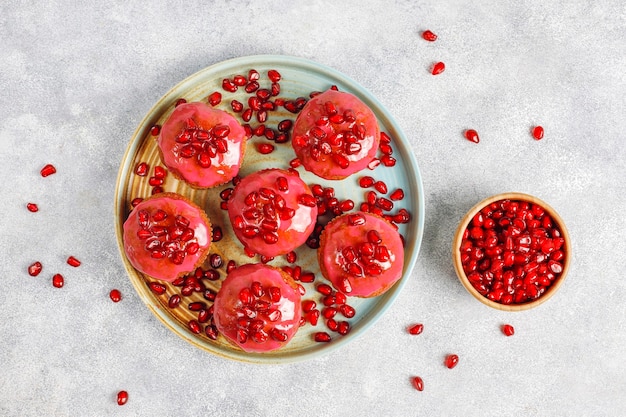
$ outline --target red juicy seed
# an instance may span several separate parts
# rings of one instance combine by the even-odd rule
[[[277,71],[272,69],[268,71],[268,77],[270,80],[271,81],[275,83],[276,82],[280,81],[281,77],[281,74]]]
[[[180,303],[181,302],[181,298],[180,295],[176,294],[174,294],[169,298],[168,303],[169,308],[173,309],[177,307]]]
[[[238,86],[228,79],[223,79],[222,82],[222,88],[226,91],[231,92],[235,92],[238,88]]]
[[[350,331],[350,326],[349,322],[345,321],[342,321],[338,323],[338,326],[337,331],[340,335],[344,336],[347,335]]]
[[[317,342],[329,342],[331,341],[331,337],[328,333],[324,332],[316,332],[314,335],[314,340]]]
[[[215,106],[219,104],[221,102],[222,98],[221,92],[215,91],[208,96],[208,102],[211,106]]]
[[[454,354],[451,354],[446,356],[444,363],[447,368],[450,369],[454,368],[458,363],[459,359],[458,355]]]
[[[398,201],[403,199],[404,197],[404,191],[401,189],[395,189],[390,195],[390,199],[393,201]]]
[[[291,168],[295,168],[294,169],[300,166],[301,166],[301,161],[297,158],[293,158],[295,159],[290,160],[289,164]]]
[[[131,207],[135,207],[144,200],[142,199],[144,198],[136,198],[131,201]]]
[[[397,161],[396,160],[395,158],[389,155],[383,155],[380,159],[380,161],[383,165],[387,167],[391,167],[395,166]]]
[[[192,333],[196,334],[200,334],[201,332],[201,327],[197,320],[190,320],[188,323],[188,327]]]
[[[373,170],[379,165],[380,165],[381,161],[379,159],[375,158],[367,165],[368,169]]]
[[[316,307],[316,302],[312,300],[306,300],[302,302],[302,309],[304,312],[308,312],[313,311]]]
[[[544,130],[542,126],[535,126],[532,131],[532,135],[536,140],[540,140],[543,138],[544,134]]]
[[[38,208],[37,204],[33,203],[28,203],[26,207],[31,212],[37,212],[38,210]]]
[[[387,185],[382,181],[378,181],[374,183],[374,188],[379,192],[383,194],[386,194],[388,190]]]
[[[464,135],[466,139],[474,143],[479,143],[480,140],[476,130],[470,129],[469,129],[465,131]]]
[[[254,69],[250,69],[248,75],[248,80],[252,81],[256,81],[260,79],[260,74]]]
[[[316,288],[318,292],[324,295],[328,295],[332,294],[333,290],[329,285],[325,284],[319,284]]]
[[[436,41],[437,37],[437,35],[433,33],[433,32],[429,30],[424,30],[426,31],[422,32],[422,38],[430,42],[432,42]]]
[[[109,296],[112,301],[116,303],[120,301],[122,297],[122,296],[121,292],[117,289],[114,289],[110,291]]]
[[[309,207],[313,207],[317,206],[317,201],[315,197],[309,194],[302,194],[298,196],[297,200],[299,204]]]
[[[158,295],[161,295],[165,293],[166,289],[165,285],[155,282],[151,282],[150,281],[149,286],[152,292]]]
[[[292,127],[293,123],[291,119],[285,119],[278,123],[277,129],[281,132],[285,132],[289,131]]]
[[[167,173],[167,172],[164,167],[160,166],[155,166],[154,169],[154,177],[159,179],[163,179],[166,177]]]
[[[77,267],[81,265],[81,262],[76,258],[72,256],[69,256],[67,260],[67,263],[72,266],[75,267]]]
[[[182,104],[184,104],[188,101],[185,100],[187,99],[182,98],[178,99],[175,103],[175,107],[177,107]]]
[[[34,277],[38,275],[42,270],[42,265],[39,261],[35,262],[28,267],[28,271],[29,275]]]
[[[52,279],[52,283],[54,287],[59,288],[63,287],[64,283],[64,278],[60,273],[59,275],[58,273],[54,275]]]
[[[351,306],[347,304],[341,304],[338,309],[341,314],[345,317],[347,318],[351,318],[355,316],[356,312],[356,310]]]
[[[413,325],[408,328],[408,332],[412,335],[418,335],[422,333],[424,325],[420,323]]]
[[[445,69],[445,64],[442,62],[438,62],[433,65],[431,73],[433,74],[431,75],[437,75],[442,73]]]
[[[119,391],[117,394],[117,404],[120,406],[122,406],[126,404],[128,400],[128,393],[125,391]]]
[[[135,172],[136,175],[141,176],[146,176],[148,172],[149,168],[148,164],[145,162],[140,162],[136,167],[134,172]]]
[[[55,173],[56,173],[56,168],[51,164],[47,164],[42,168],[40,173],[42,177],[46,177]]]
[[[247,81],[246,77],[242,75],[235,75],[233,78],[232,82],[236,85],[238,86],[242,86],[246,85]]]
[[[511,336],[514,335],[514,328],[513,326],[509,324],[506,324],[501,327],[501,332],[507,336]]]
[[[296,262],[297,258],[297,255],[295,251],[292,251],[286,254],[286,258],[287,262],[292,263]]]
[[[153,136],[155,136],[159,135],[161,128],[161,126],[157,124],[156,124],[152,126],[150,130],[150,134]]]
[[[415,389],[419,391],[423,391],[424,387],[423,381],[421,377],[417,376],[416,376],[411,379],[412,384]]]
[[[364,176],[359,179],[359,186],[362,188],[368,188],[372,186],[375,182],[374,178],[370,176]]]
[[[274,147],[272,144],[266,143],[260,143],[256,144],[257,151],[262,154],[268,154],[273,152],[275,148]]]

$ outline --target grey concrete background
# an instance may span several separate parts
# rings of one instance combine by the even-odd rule
[[[44,2],[4,1],[0,6],[0,173],[3,200],[0,245],[0,416],[305,416],[453,416],[618,416],[626,414],[625,316],[626,144],[626,6],[619,0],[583,1],[332,1],[212,2],[155,0],[150,2],[53,0]],[[297,364],[258,366],[221,359],[189,345],[164,327],[144,306],[128,280],[119,255],[113,225],[113,195],[118,168],[132,132],[152,105],[177,82],[207,66],[235,56],[280,53],[307,58],[341,71],[367,88],[390,110],[410,140],[424,180],[427,220],[421,252],[409,282],[388,312],[364,336],[329,355]],[[558,294],[539,308],[518,314],[494,311],[473,300],[456,279],[449,255],[451,239],[459,218],[478,200],[503,191],[522,191],[541,197],[559,211],[571,232],[574,258],[569,277]],[[462,138],[464,128],[477,128],[482,142],[476,146]],[[459,353],[460,364],[451,371],[441,365],[445,354]],[[426,326],[423,334],[414,338],[405,332],[406,325],[420,321]],[[45,264],[38,278],[28,277],[26,267],[35,259]],[[528,133],[535,123],[545,126],[545,138],[537,143]],[[57,175],[42,179],[38,171],[49,161],[57,166]],[[426,390],[417,393],[408,382],[412,375],[423,376]],[[51,275],[58,270],[66,276],[65,288],[52,288]],[[110,288],[120,288],[125,298],[117,305],[107,299]],[[118,407],[114,395],[122,388],[130,393],[128,405]],[[516,327],[516,336],[504,338],[498,328],[507,321]],[[447,70],[435,78],[428,68],[438,60],[446,62]],[[439,41],[430,44],[419,37],[424,28],[438,33]],[[70,253],[83,260],[81,268],[73,269],[64,263]],[[40,204],[36,215],[24,208],[29,200]]]

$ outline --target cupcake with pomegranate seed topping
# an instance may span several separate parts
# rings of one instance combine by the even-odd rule
[[[384,293],[401,278],[404,264],[404,250],[399,233],[391,224],[381,217],[366,212],[357,212],[340,215],[327,224],[320,237],[320,245],[317,254],[321,272],[334,286],[338,290],[348,295],[360,297],[373,297]]]
[[[300,178],[296,172],[279,169],[266,169],[247,176],[241,180],[232,193],[228,201],[228,214],[235,234],[242,243],[248,253],[257,253],[266,257],[273,257],[288,253],[304,243],[314,229],[318,211],[316,198],[312,194],[308,186]]]
[[[380,136],[378,121],[372,110],[352,94],[333,90],[329,90],[312,98],[304,107],[299,114],[294,125],[292,144],[295,152],[305,169],[325,179],[342,179],[365,168],[376,155],[379,146]]]
[[[179,194],[171,193],[160,193],[144,200],[132,210],[123,227],[124,233],[123,237],[125,254],[134,268],[149,276],[160,280],[171,281],[194,270],[203,263],[208,254],[211,241],[211,227],[210,222],[203,210],[192,202]]]
[[[281,348],[290,341],[300,326],[301,308],[301,297],[296,284],[289,275],[277,268],[261,264],[246,264],[232,270],[223,282],[214,302],[214,320],[217,328],[227,339],[247,352],[267,352]]]
[[[196,188],[209,188],[229,181],[238,174],[243,158],[247,138],[245,130],[234,117],[224,111],[213,108],[201,102],[193,102],[178,105],[162,127],[157,140],[162,161],[174,175]]]

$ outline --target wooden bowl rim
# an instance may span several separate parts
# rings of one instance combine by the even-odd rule
[[[528,194],[516,192],[508,192],[494,195],[484,199],[473,206],[464,216],[459,223],[454,236],[452,246],[452,259],[457,276],[466,290],[482,303],[493,308],[504,311],[521,311],[536,307],[551,298],[558,290],[565,280],[571,263],[571,245],[570,236],[563,220],[557,212],[548,204],[544,201],[534,196]],[[547,212],[557,224],[565,241],[564,248],[565,257],[563,264],[563,271],[559,277],[548,289],[543,295],[534,301],[522,304],[511,304],[507,305],[495,302],[482,295],[472,286],[464,272],[462,266],[460,252],[459,250],[463,233],[474,216],[484,207],[492,203],[501,200],[507,200],[524,201],[539,205]]]

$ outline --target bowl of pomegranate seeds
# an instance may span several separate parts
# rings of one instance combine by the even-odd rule
[[[571,245],[569,235],[562,219],[554,209],[536,197],[521,193],[503,193],[488,198],[475,205],[462,219],[454,236],[452,253],[455,270],[462,284],[476,299],[489,306],[504,311],[519,311],[532,308],[546,301],[555,294],[566,278],[571,258]]]

